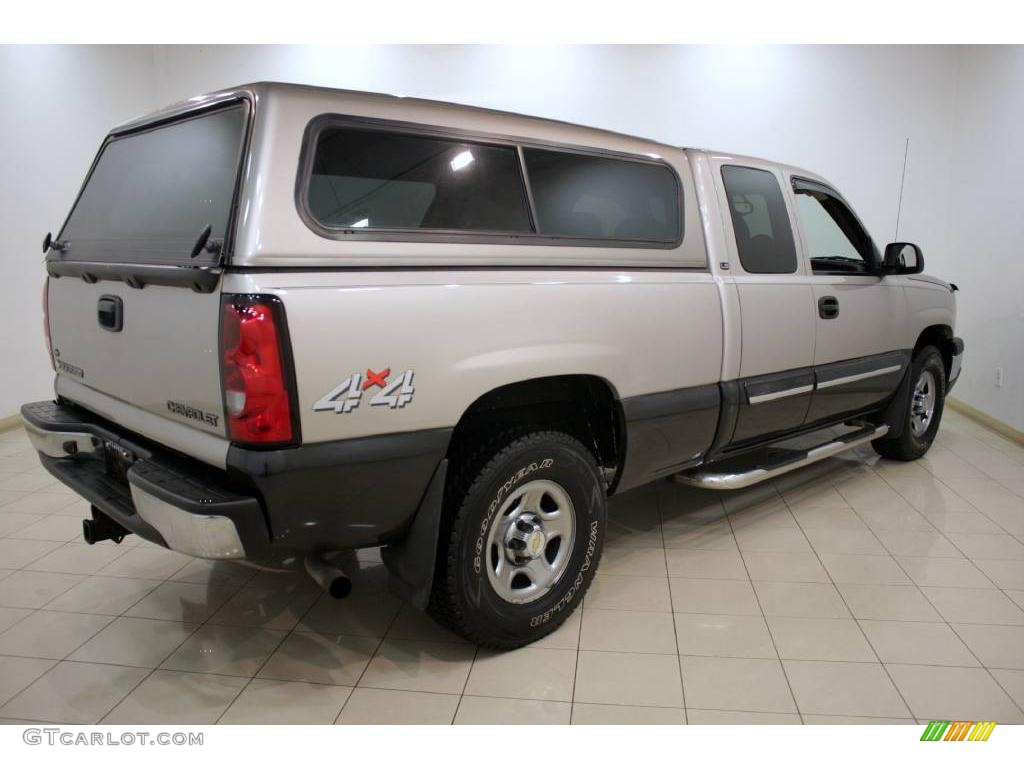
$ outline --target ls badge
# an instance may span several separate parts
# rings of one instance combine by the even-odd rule
[[[383,406],[393,409],[402,408],[412,401],[415,391],[413,383],[414,371],[410,368],[389,383],[387,379],[391,374],[391,368],[385,368],[378,373],[368,368],[364,374],[358,373],[353,374],[315,403],[313,407],[313,411],[327,411],[332,410],[339,414],[348,413],[358,407],[364,393],[372,387],[379,388],[370,401],[370,406]]]

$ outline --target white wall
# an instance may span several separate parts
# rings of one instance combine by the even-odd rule
[[[1024,47],[967,47],[961,52],[959,85],[956,100],[954,153],[951,158],[950,213],[947,239],[952,256],[946,272],[959,285],[960,331],[967,345],[964,373],[954,396],[1024,432],[1024,193]],[[1003,368],[1003,387],[996,387],[996,367]]]
[[[102,139],[111,125],[155,108],[151,86],[154,79],[152,51],[144,47],[0,46],[0,214],[0,419],[17,413],[21,403],[52,396],[52,373],[43,340],[41,298],[43,279],[41,244],[46,231],[58,232]]]
[[[676,143],[766,156],[814,169],[838,184],[881,244],[894,239],[906,138],[911,146],[898,236],[921,243],[931,272],[957,281],[968,293],[961,246],[949,247],[958,234],[949,224],[964,214],[954,211],[949,188],[955,167],[954,124],[959,138],[969,131],[967,116],[958,114],[956,99],[971,91],[968,78],[986,75],[981,53],[946,47],[693,47],[633,46],[553,47],[348,46],[344,47],[230,46],[201,50],[196,46],[156,46],[151,54],[94,49],[90,55],[107,63],[121,56],[138,62],[118,101],[107,104],[131,113],[187,97],[205,91],[256,80],[282,80],[444,99],[590,124]],[[33,274],[25,265],[38,263],[36,239],[49,228],[55,228],[92,155],[88,148],[82,159],[56,171],[74,181],[49,195],[43,187],[32,205],[4,192],[3,222],[32,220],[30,248],[14,265],[8,241],[2,243],[1,273]],[[0,416],[13,412],[27,396],[45,396],[50,375],[33,367],[28,382],[17,390],[0,381]],[[963,301],[965,334],[971,349],[970,365],[979,364],[980,344],[967,329],[986,322],[987,303]],[[1019,414],[996,410],[971,383],[956,394],[1023,429]],[[109,118],[96,108],[88,118],[88,145],[94,148],[104,127],[125,115]],[[85,92],[96,89],[91,76],[105,65],[92,64],[78,74]],[[31,276],[32,295],[25,297],[35,323],[39,278]],[[32,326],[22,348],[41,350]],[[983,116],[989,105],[978,102],[976,130],[984,131]],[[0,83],[12,78],[6,53]],[[1007,382],[1023,378],[1006,365]],[[990,236],[994,245],[1004,241],[1001,229]],[[1018,65],[1017,115],[1022,107]],[[1024,364],[1018,348],[1015,371]],[[151,92],[138,94],[139,80]],[[42,139],[56,141],[60,131]]]

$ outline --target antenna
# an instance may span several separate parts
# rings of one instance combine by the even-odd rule
[[[899,192],[898,205],[896,224],[896,230],[894,236],[894,241],[899,241],[899,228],[902,206],[902,201],[905,183],[908,156],[909,152],[909,136],[905,141],[905,149],[902,174]]]

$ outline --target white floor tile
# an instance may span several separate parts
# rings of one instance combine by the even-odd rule
[[[390,593],[379,547],[345,559],[356,590],[343,602],[320,594],[297,562],[278,557],[259,564],[195,559],[130,537],[122,544],[85,545],[80,539],[80,519],[88,516],[88,504],[47,474],[21,431],[0,434],[0,722],[141,723],[676,723],[908,723],[933,717],[1022,722],[1024,701],[1024,448],[949,410],[933,450],[916,463],[882,461],[867,447],[738,492],[720,493],[662,481],[613,497],[602,563],[583,603],[556,631],[525,649],[501,653],[477,648]]]

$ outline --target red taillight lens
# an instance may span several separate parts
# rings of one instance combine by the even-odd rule
[[[289,442],[293,440],[291,395],[288,385],[289,378],[285,369],[283,314],[276,299],[272,297],[257,296],[253,297],[227,297],[223,305],[221,347],[223,357],[222,378],[229,436],[232,440],[263,443]]]
[[[48,301],[49,277],[44,280],[42,295],[42,304],[43,326],[45,340],[51,364],[51,368],[55,369],[48,317]]]

